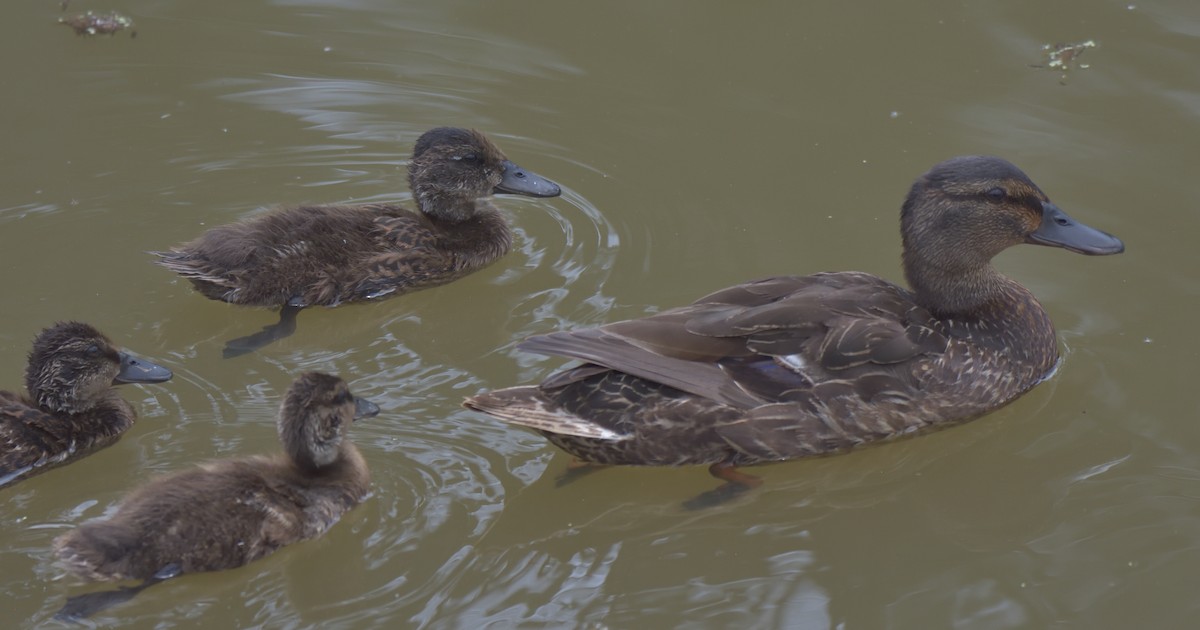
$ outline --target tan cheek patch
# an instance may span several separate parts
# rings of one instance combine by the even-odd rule
[[[1042,218],[1041,214],[1030,211],[1027,211],[1020,214],[1020,221],[1026,233],[1030,233],[1036,231],[1041,226]]]

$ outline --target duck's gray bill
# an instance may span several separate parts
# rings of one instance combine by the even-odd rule
[[[355,412],[354,419],[359,419],[374,416],[380,413],[380,407],[369,400],[355,396]]]
[[[119,372],[114,379],[114,383],[159,383],[172,379],[173,373],[168,369],[143,359],[124,352],[120,352],[121,367]]]
[[[1052,203],[1044,202],[1041,226],[1026,238],[1028,243],[1064,248],[1078,253],[1090,255],[1109,255],[1124,252],[1124,243],[1114,236],[1076,221]]]
[[[504,169],[502,181],[493,189],[497,193],[519,194],[534,197],[553,197],[561,195],[561,188],[553,182],[531,171],[526,170],[509,160],[505,160],[502,165]]]

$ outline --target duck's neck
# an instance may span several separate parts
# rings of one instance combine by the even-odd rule
[[[50,413],[72,415],[97,412],[103,413],[115,410],[123,410],[129,406],[114,389],[110,388],[95,395],[88,395],[73,388],[68,389],[40,388],[35,385],[29,388],[30,394],[37,406]]]
[[[988,311],[990,306],[1010,298],[1014,287],[1023,293],[1028,294],[1020,285],[999,273],[989,264],[963,269],[944,269],[905,257],[905,272],[906,278],[919,304],[940,318],[967,317]]]
[[[309,462],[300,461],[291,454],[287,457],[298,474],[310,481],[341,488],[346,502],[345,507],[350,507],[359,501],[369,490],[370,476],[366,461],[356,447],[348,441],[343,441],[339,447],[337,457],[330,463],[320,466],[314,466]]]
[[[41,425],[41,430],[60,437],[65,443],[72,442],[76,449],[83,450],[108,445],[133,425],[136,419],[136,413],[131,404],[125,400],[115,391],[110,389],[95,399],[90,400],[85,404],[74,403],[67,405],[49,406],[37,401],[39,407],[56,420]]]
[[[918,303],[945,324],[951,334],[969,337],[973,343],[1009,353],[1012,359],[1030,365],[1039,376],[1051,369],[1057,361],[1057,337],[1052,321],[1032,293],[1015,281],[997,272],[989,264],[967,271],[959,270],[954,274],[926,268],[916,272],[906,264],[906,275]]]
[[[512,246],[512,231],[502,214],[491,202],[489,198],[474,199],[472,213],[466,219],[448,218],[444,215],[426,214],[429,221],[440,229],[442,250],[454,252],[458,269],[465,271],[478,269],[491,263],[509,252]]]

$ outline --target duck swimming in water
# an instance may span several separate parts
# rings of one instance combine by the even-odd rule
[[[304,307],[376,299],[448,283],[485,267],[511,250],[512,229],[490,199],[494,193],[510,193],[536,197],[553,197],[562,193],[558,185],[514,164],[483,133],[460,128],[434,128],[418,138],[407,172],[418,213],[395,204],[321,205],[282,208],[257,217],[211,229],[193,241],[159,253],[159,264],[187,278],[205,297],[235,304],[280,308],[280,321],[255,334],[228,342],[226,357],[246,353],[295,332],[295,315]]]
[[[112,387],[118,383],[163,383],[173,376],[169,370],[117,349],[109,339],[90,325],[77,322],[63,322],[45,329],[35,338],[25,373],[27,395],[0,390],[0,488],[52,467],[74,461],[116,442],[136,421],[136,411]]]
[[[1069,218],[1016,166],[997,157],[967,156],[940,162],[914,183],[901,209],[902,262],[909,289],[867,273],[841,272],[768,278],[723,289],[688,305],[641,319],[533,337],[517,345],[522,350],[577,359],[585,362],[550,376],[539,385],[489,391],[467,399],[464,406],[534,430],[586,464],[710,465],[710,473],[728,483],[688,503],[692,508],[714,503],[761,483],[734,467],[828,454],[967,421],[1009,403],[1048,377],[1059,361],[1056,334],[1048,314],[1029,291],[991,266],[992,257],[1021,242],[1049,246],[1089,255],[1113,255],[1125,250],[1121,240]]]
[[[354,397],[342,378],[314,372],[300,375],[287,391],[278,416],[278,432],[285,451],[282,455],[219,460],[160,478],[128,494],[112,518],[89,521],[55,540],[56,555],[71,572],[88,580],[145,580],[142,586],[129,589],[88,594],[68,602],[66,617],[82,617],[129,597],[151,583],[182,574],[235,568],[265,556],[286,545],[320,536],[368,494],[370,477],[364,458],[346,436],[353,419],[376,415],[380,409],[368,400]]]

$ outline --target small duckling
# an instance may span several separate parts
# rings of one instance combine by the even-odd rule
[[[487,266],[511,250],[512,234],[507,222],[490,200],[494,193],[512,193],[535,197],[553,197],[561,194],[560,186],[514,164],[482,132],[445,127],[429,130],[417,140],[407,173],[419,213],[394,204],[322,205],[281,208],[264,215],[209,230],[195,240],[158,254],[157,263],[187,278],[206,297],[235,304],[281,308],[279,321],[257,333],[228,342],[225,357],[248,353],[293,333],[298,310],[313,305],[336,306],[345,302],[370,300],[448,283]]]
[[[45,329],[35,338],[25,373],[27,395],[0,390],[0,488],[52,467],[79,459],[113,443],[135,422],[136,414],[132,406],[112,389],[113,385],[125,383],[161,383],[173,377],[170,370],[118,350],[108,338],[90,325],[77,322],[62,322]]]
[[[354,397],[345,382],[336,376],[313,372],[298,376],[285,395],[278,417],[278,430],[285,454],[218,460],[154,480],[129,494],[110,519],[89,521],[55,540],[56,555],[71,572],[90,580],[118,580],[139,579],[151,583],[181,574],[235,568],[265,556],[286,545],[320,536],[366,496],[370,480],[366,462],[352,443],[344,438],[353,419],[376,415],[380,409],[368,400]],[[108,606],[80,606],[67,602],[73,618]]]

